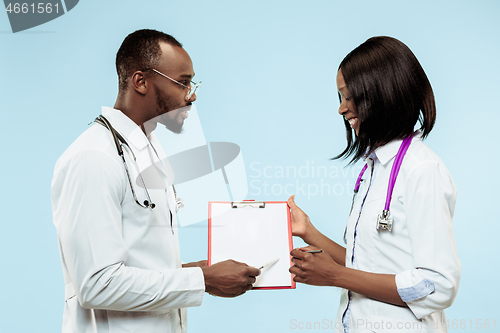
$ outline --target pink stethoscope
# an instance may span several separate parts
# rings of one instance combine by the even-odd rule
[[[393,220],[389,218],[390,214],[389,209],[393,191],[397,177],[405,155],[411,143],[413,137],[413,133],[411,135],[404,139],[396,155],[391,171],[386,198],[385,207],[381,214],[378,215],[376,229],[379,230],[388,230],[390,233],[392,230]],[[355,199],[359,189],[362,179],[362,177],[367,168],[368,164],[365,164],[358,177],[354,188],[354,192],[351,210],[352,211]],[[347,245],[346,232],[347,234],[347,225],[344,232],[344,241]]]

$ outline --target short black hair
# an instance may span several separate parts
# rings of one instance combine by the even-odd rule
[[[345,150],[333,159],[352,157],[350,163],[354,163],[364,156],[369,155],[377,148],[395,139],[401,139],[410,135],[414,130],[416,123],[420,122],[423,139],[429,134],[435,124],[436,112],[434,96],[430,83],[423,69],[412,51],[402,42],[392,37],[381,36],[370,38],[352,51],[344,58],[339,67],[342,72],[347,90],[352,98],[357,110],[359,125],[358,134],[353,141],[353,132],[347,120],[344,119],[347,135],[347,146]]]
[[[183,47],[182,45],[172,36],[159,31],[147,29],[142,29],[129,34],[124,40],[116,55],[116,68],[119,79],[119,91],[122,92],[127,88],[127,80],[134,72],[139,70],[144,71],[148,69],[154,68],[157,64],[161,55],[160,42],[164,42],[173,46]]]

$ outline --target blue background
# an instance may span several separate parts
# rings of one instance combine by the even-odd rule
[[[296,201],[309,215],[317,227],[337,242],[341,241],[350,204],[352,189],[360,164],[344,170],[345,161],[328,161],[345,147],[345,131],[339,114],[335,82],[337,66],[347,53],[371,36],[388,35],[402,40],[413,50],[429,77],[436,97],[438,116],[435,128],[426,142],[446,163],[459,191],[454,221],[454,230],[463,272],[458,297],[446,313],[451,323],[466,323],[459,331],[469,331],[478,323],[498,321],[498,240],[499,228],[498,179],[497,126],[500,114],[495,96],[499,94],[500,2],[492,0],[446,1],[237,1],[110,1],[82,0],[73,10],[57,19],[28,31],[12,34],[6,13],[0,13],[0,108],[2,123],[0,238],[0,332],[60,332],[64,299],[63,281],[55,229],[51,220],[50,186],[55,160],[99,113],[102,105],[113,106],[118,91],[113,58],[125,36],[140,28],[153,28],[172,34],[182,43],[193,59],[197,79],[204,82],[196,103],[207,141],[228,141],[240,144],[247,169],[250,199],[286,200],[292,188],[297,195]],[[334,320],[339,302],[339,289],[298,285],[296,290],[252,291],[236,299],[223,299],[205,295],[202,307],[189,309],[189,332],[292,332],[301,330],[293,324]],[[183,261],[206,259],[206,222],[180,229]],[[302,174],[279,174],[280,169],[298,170],[302,167]],[[329,175],[313,173],[321,165],[329,169]]]

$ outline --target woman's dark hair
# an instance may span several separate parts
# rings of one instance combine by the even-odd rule
[[[359,124],[358,136],[353,140],[352,130],[348,122],[344,120],[347,133],[347,146],[345,150],[333,159],[352,157],[350,163],[354,163],[364,156],[370,154],[377,148],[395,139],[401,139],[408,136],[413,132],[416,122],[420,122],[423,139],[427,136],[434,126],[436,115],[435,101],[431,85],[423,69],[415,56],[407,46],[395,38],[382,36],[370,38],[352,51],[344,58],[339,67],[342,72],[347,89],[356,107]]]

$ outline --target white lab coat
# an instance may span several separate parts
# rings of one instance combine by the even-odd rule
[[[105,127],[96,124],[87,130],[65,151],[56,164],[52,185],[53,220],[57,231],[65,284],[65,303],[62,332],[100,333],[105,332],[186,332],[185,307],[201,305],[205,289],[203,273],[200,268],[181,268],[174,195],[171,185],[167,184],[165,173],[161,173],[164,183],[148,191],[156,206],[153,211],[141,207],[134,201],[123,163],[118,154],[110,133]],[[120,134],[127,140],[137,159],[138,169],[142,170],[159,160],[150,144],[153,144],[160,158],[164,159],[164,153],[153,133],[147,138],[135,123],[118,110],[103,107],[103,114]],[[142,202],[146,199],[146,193],[136,180],[138,173],[130,154],[125,153],[137,198]],[[174,217],[171,222],[169,206]]]
[[[341,301],[337,318],[336,332],[342,332],[342,318],[350,324],[349,332],[447,332],[444,309],[451,305],[457,293],[460,277],[460,267],[452,227],[452,220],[456,198],[456,189],[450,176],[442,161],[421,141],[419,132],[414,138],[404,158],[394,189],[390,206],[390,213],[394,223],[392,231],[384,230],[376,231],[377,217],[384,208],[390,174],[395,157],[402,141],[398,140],[389,143],[377,149],[371,158],[367,159],[368,167],[365,173],[362,191],[360,190],[347,224],[346,267],[374,273],[395,274],[398,292],[409,308],[399,307],[371,299],[359,294],[342,290]]]

